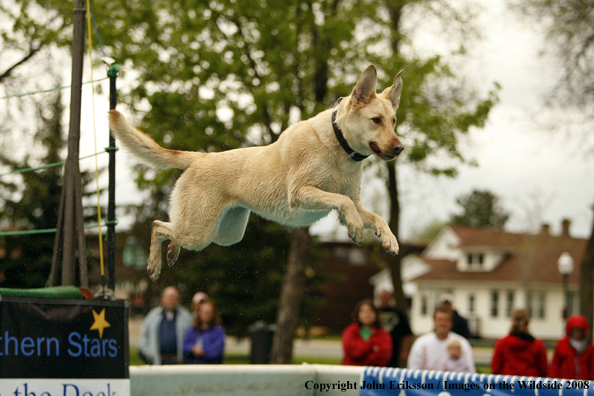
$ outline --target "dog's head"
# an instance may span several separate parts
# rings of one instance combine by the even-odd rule
[[[386,88],[380,95],[376,94],[377,73],[375,67],[371,64],[361,75],[354,89],[342,109],[346,112],[346,117],[339,114],[338,117],[343,119],[339,126],[347,129],[350,137],[349,143],[356,152],[365,155],[374,154],[386,161],[390,161],[400,154],[404,147],[395,132],[396,118],[396,111],[399,105],[403,83],[400,75],[402,71],[397,74],[391,87]]]

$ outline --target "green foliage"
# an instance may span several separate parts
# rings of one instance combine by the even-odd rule
[[[481,227],[502,229],[509,218],[509,212],[502,208],[499,202],[499,198],[489,191],[474,190],[471,194],[461,196],[456,199],[457,204],[461,207],[463,213],[452,215],[450,220],[450,224],[474,227]]]
[[[251,2],[228,0],[209,2],[188,0],[181,2],[140,2],[110,3],[95,9],[96,18],[111,28],[102,32],[108,54],[139,76],[128,93],[123,91],[120,100],[142,114],[141,127],[159,143],[171,148],[211,152],[271,142],[292,122],[305,119],[334,104],[338,96],[348,95],[361,71],[371,62],[379,69],[379,88],[390,86],[397,71],[404,68],[404,90],[398,115],[398,130],[405,143],[406,149],[402,159],[435,174],[456,175],[455,162],[429,162],[428,157],[443,156],[465,162],[458,149],[458,134],[467,133],[471,126],[482,126],[496,100],[496,87],[486,99],[478,98],[459,86],[458,79],[439,56],[426,59],[394,53],[390,48],[392,37],[404,38],[389,16],[393,2],[375,1],[354,2],[317,0],[307,1],[286,1],[262,0]],[[140,186],[151,191],[151,198],[145,205],[146,219],[166,219],[164,205],[179,171],[170,171],[155,175],[140,166],[137,179]],[[234,273],[233,249],[213,246],[205,250],[220,253],[219,268],[227,268],[226,274]],[[267,310],[267,295],[249,302],[255,306]],[[175,275],[180,269],[163,272],[170,282],[183,280]],[[273,235],[261,235],[265,242],[279,252]],[[217,293],[223,300],[232,288],[226,286]],[[217,284],[218,272],[203,276]],[[280,256],[275,268],[280,271],[286,259]],[[418,2],[397,2],[403,7],[414,7]],[[363,36],[355,31],[362,26],[369,27]],[[253,226],[246,231],[246,239],[255,231]],[[236,299],[230,291],[230,302]],[[145,227],[144,238],[150,236]],[[225,303],[224,309],[234,309]]]
[[[252,215],[245,237],[240,243],[229,247],[223,247],[213,244],[199,252],[183,250],[178,261],[173,268],[165,268],[159,281],[151,285],[151,289],[160,290],[170,284],[176,284],[183,292],[184,300],[189,301],[195,292],[204,291],[213,299],[220,308],[222,318],[228,334],[239,336],[247,336],[247,327],[257,321],[263,321],[269,324],[274,323],[282,279],[282,272],[286,264],[290,237],[290,233],[283,227]]]
[[[414,233],[413,239],[418,241],[427,242],[431,242],[439,233],[443,229],[446,224],[442,221],[437,220],[433,220],[422,228]]]
[[[434,174],[455,175],[458,163],[466,161],[458,150],[458,135],[483,124],[497,99],[495,88],[486,99],[473,96],[441,57],[420,58],[414,51],[400,52],[397,47],[411,44],[399,27],[402,10],[416,7],[426,2],[374,0],[355,2],[340,0],[259,0],[247,2],[234,0],[130,1],[95,0],[92,5],[106,52],[135,76],[130,88],[119,90],[119,101],[141,116],[140,126],[158,143],[169,148],[210,152],[273,142],[290,123],[308,118],[333,105],[338,97],[348,95],[361,71],[371,62],[378,67],[380,89],[389,86],[397,72],[404,68],[404,89],[398,114],[398,132],[407,147],[399,161],[409,162]],[[198,290],[208,291],[221,307],[228,326],[238,332],[255,319],[273,321],[282,271],[286,260],[288,238],[286,230],[263,221],[252,219],[243,242],[233,247],[212,246],[198,253],[184,251],[176,268],[164,270],[160,281],[148,288],[151,297],[163,287],[172,283],[184,286],[185,299]],[[179,174],[176,170],[156,174],[139,165],[137,175],[138,186],[150,192],[150,198],[135,211],[136,221],[132,234],[148,244],[151,220],[166,218],[168,196]],[[54,0],[47,4],[47,15],[60,8],[64,23],[69,24],[72,2]],[[26,52],[25,31],[20,26],[20,51]],[[454,161],[428,161],[433,157],[443,156]],[[30,7],[46,7],[30,1]]]
[[[0,181],[0,221],[3,230],[31,230],[56,228],[62,181],[63,167],[53,167],[44,170],[23,173],[13,176],[3,177]],[[44,286],[50,271],[55,233],[33,235],[0,237],[0,283],[2,287],[17,288],[32,288]],[[64,110],[61,100],[61,95],[57,94],[45,102],[40,101],[36,103],[38,124],[35,140],[41,143],[42,152],[40,162],[44,164],[54,163],[61,160],[62,149],[67,140],[64,137],[61,121]],[[37,162],[33,155],[29,154],[22,160],[12,159],[7,146],[0,154],[0,163],[13,169],[17,169],[33,167]],[[83,172],[80,177],[83,188],[93,180],[89,172]]]

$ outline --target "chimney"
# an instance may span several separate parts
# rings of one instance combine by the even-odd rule
[[[568,219],[563,219],[562,222],[562,229],[561,236],[564,237],[570,237],[569,228],[570,230],[571,221]]]
[[[541,227],[540,235],[550,235],[550,225],[547,223],[543,223]]]

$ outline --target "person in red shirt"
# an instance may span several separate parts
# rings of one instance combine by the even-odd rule
[[[557,343],[554,354],[549,373],[550,377],[567,379],[594,380],[594,348],[591,342],[588,341],[589,326],[586,318],[582,315],[573,315],[569,317],[566,326],[566,336]]]
[[[372,299],[365,299],[358,303],[353,314],[355,321],[344,330],[342,340],[344,355],[342,365],[377,366],[386,366],[390,360],[392,353],[392,339],[390,334],[382,328],[379,318],[379,314],[378,310],[374,305]]]
[[[535,338],[528,332],[529,316],[528,310],[523,309],[517,309],[512,312],[512,323],[510,334],[498,340],[495,347],[491,365],[492,373],[496,374],[541,377],[546,377],[548,374],[548,369],[546,351],[545,347],[541,340]]]

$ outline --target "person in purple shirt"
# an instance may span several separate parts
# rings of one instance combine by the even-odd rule
[[[209,300],[205,300],[199,305],[197,314],[194,319],[192,324],[185,335],[183,345],[184,359],[184,363],[189,364],[222,364],[226,334],[221,325],[220,316],[214,303]]]

